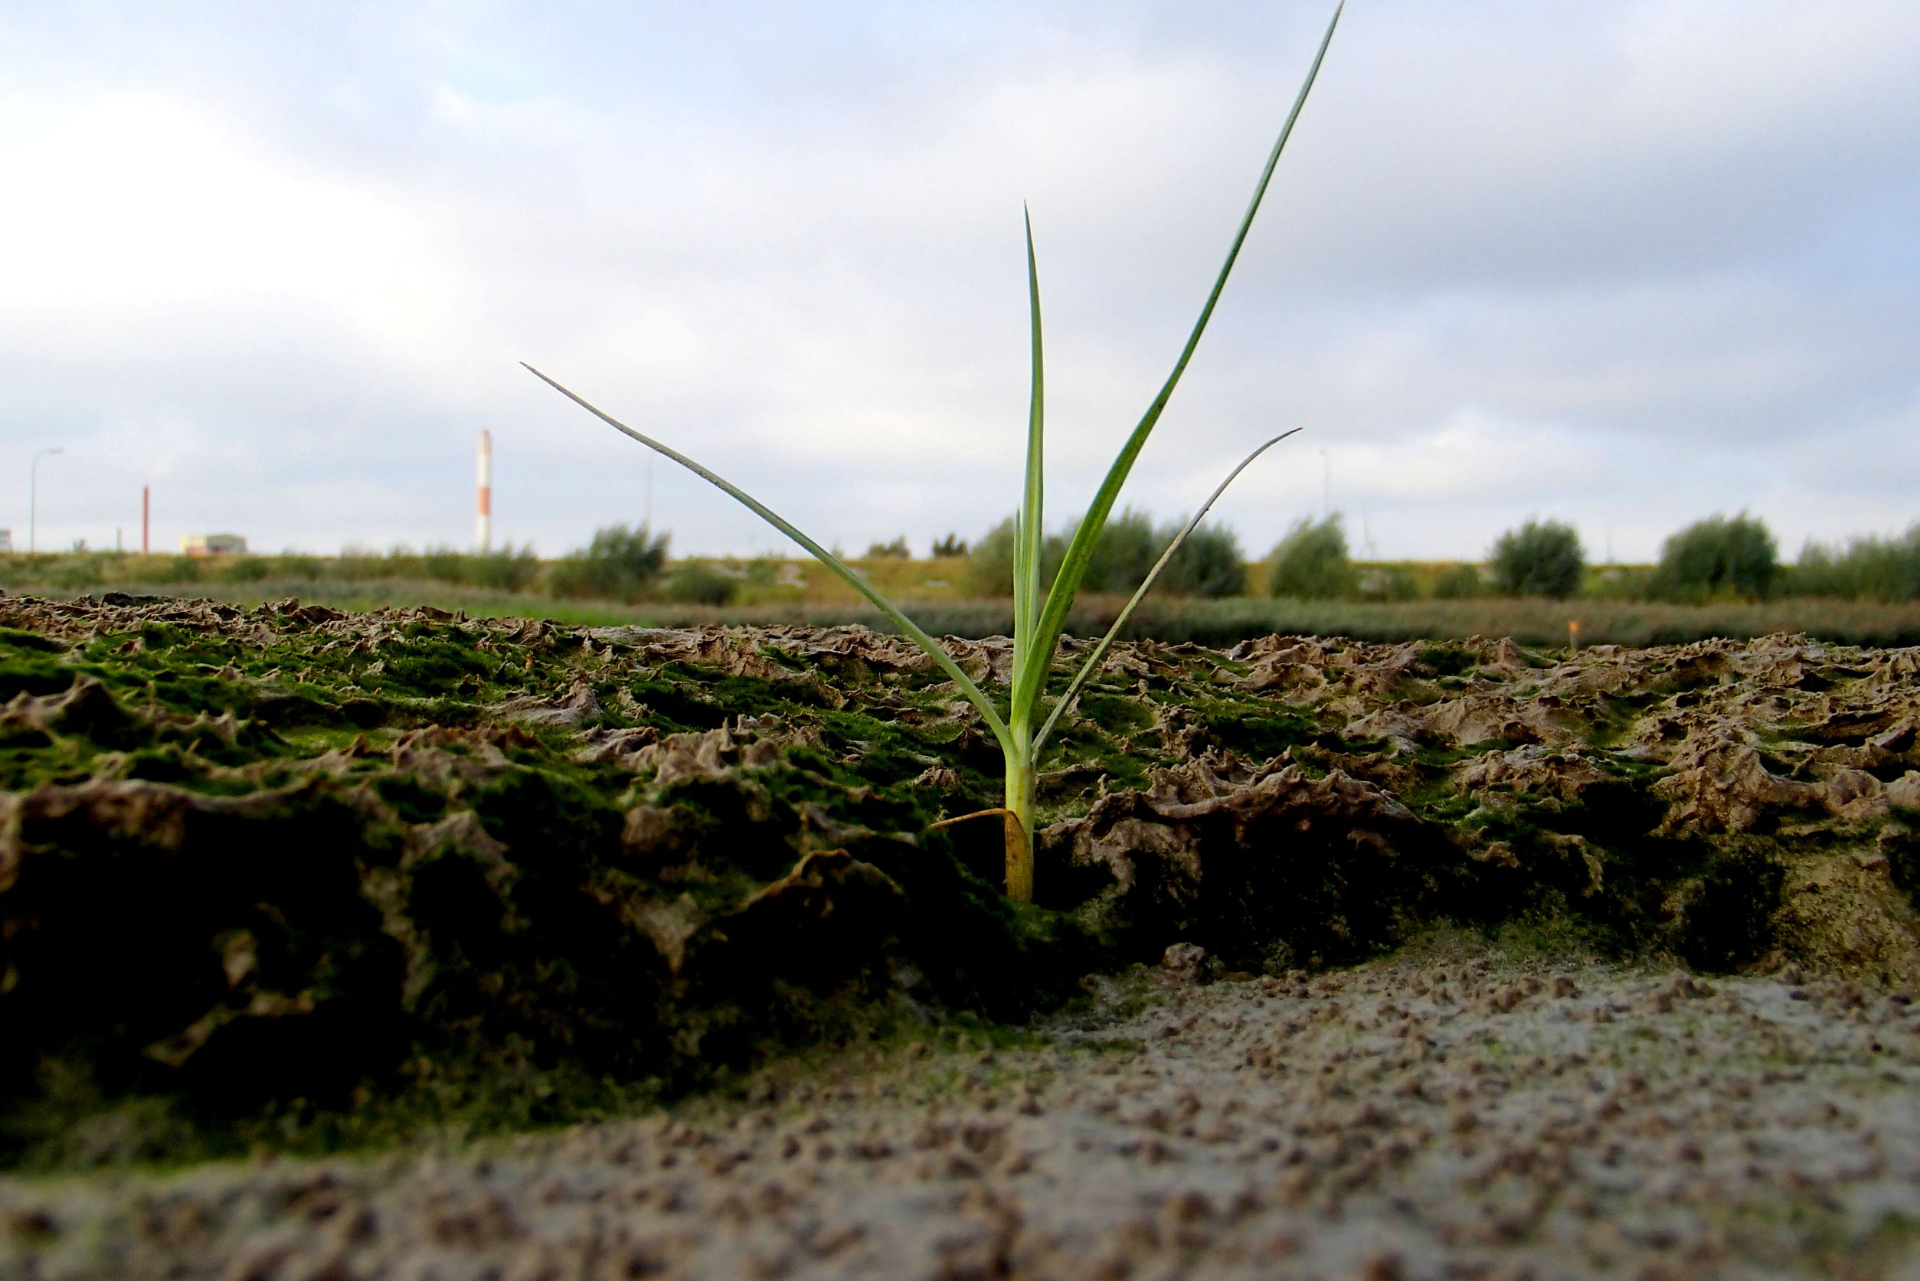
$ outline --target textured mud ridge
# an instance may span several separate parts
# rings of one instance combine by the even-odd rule
[[[1251,1276],[1300,1279],[1906,1277],[1920,1261],[1920,1019],[1908,1003],[1846,982],[1702,978],[1591,966],[1520,968],[1462,954],[1401,958],[1313,977],[1302,973],[1190,985],[1202,958],[1185,948],[1160,983],[1097,981],[1104,998],[1074,1019],[1048,1022],[1031,1045],[965,1053],[915,1045],[809,1072],[771,1071],[749,1080],[743,1099],[419,1155],[205,1166],[177,1174],[0,1183],[0,1269],[27,1278],[130,1276],[304,1278],[780,1277],[1158,1279]]]
[[[225,1134],[227,1144],[358,1141],[443,1116],[496,1127],[586,1116],[741,1070],[775,1047],[880,1034],[962,1016],[1016,1021],[1074,994],[1081,976],[1195,944],[1223,974],[1287,974],[1376,957],[1435,920],[1526,934],[1605,955],[1671,955],[1704,972],[1768,972],[1786,962],[1892,989],[1920,980],[1920,945],[1910,893],[1920,874],[1920,651],[1837,648],[1794,637],[1564,656],[1495,643],[1385,645],[1270,637],[1224,651],[1143,643],[1118,646],[1045,768],[1038,907],[1014,911],[998,899],[998,834],[929,823],[996,802],[997,751],[934,665],[906,642],[856,629],[585,630],[403,610],[353,616],[292,603],[264,610],[124,597],[69,605],[0,597],[0,1154],[34,1164],[178,1151],[185,1135]],[[1005,642],[953,641],[964,666],[1005,677]]]

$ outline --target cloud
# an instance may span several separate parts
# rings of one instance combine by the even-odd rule
[[[293,14],[185,1],[114,16],[74,3],[0,17],[0,46],[19,73],[0,103],[0,168],[23,194],[0,208],[0,450],[68,449],[42,468],[42,528],[57,545],[136,520],[139,485],[156,484],[166,537],[223,525],[268,546],[459,542],[470,528],[471,449],[482,425],[496,435],[498,531],[554,554],[646,508],[646,457],[520,372],[524,358],[717,467],[831,544],[980,531],[1013,506],[1026,400],[1026,325],[1019,200],[1032,202],[1047,311],[1053,511],[1077,511],[1178,351],[1324,17],[1296,7],[1094,5],[691,9],[355,4]],[[1665,533],[1698,515],[1745,506],[1773,521],[1785,544],[1911,520],[1919,338],[1920,12],[1894,2],[1825,8],[1664,0],[1572,11],[1378,2],[1350,12],[1225,302],[1125,498],[1166,516],[1191,505],[1259,438],[1293,424],[1311,431],[1250,471],[1219,509],[1256,552],[1320,503],[1325,449],[1337,504],[1364,519],[1382,555],[1467,556],[1528,514],[1576,519],[1594,553],[1651,556]],[[754,551],[780,544],[724,498],[662,463],[653,471],[652,507],[682,551]],[[23,465],[0,478],[0,521],[25,506]]]

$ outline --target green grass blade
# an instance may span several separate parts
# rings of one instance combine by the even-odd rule
[[[1182,545],[1229,486],[1250,464],[1269,448],[1301,430],[1295,428],[1263,443],[1242,460],[1225,478],[1172,540],[1117,616],[1114,622],[1077,673],[1032,742],[1033,759],[1037,766],[1041,748],[1061,717],[1072,705],[1084,685],[1095,673],[1130,616]]]
[[[1029,279],[1031,347],[1031,393],[1025,477],[1015,563],[1015,669],[1024,669],[1028,661],[1039,603],[1044,537],[1044,383],[1041,308],[1030,213],[1023,210]]]
[[[1252,198],[1197,321],[1169,377],[1121,449],[1071,541],[1033,635],[1028,661],[1014,686],[1011,715],[1015,720],[1037,708],[1053,654],[1074,596],[1089,567],[1095,545],[1137,457],[1162,414],[1201,339],[1261,203],[1288,138],[1312,88],[1342,13],[1337,7],[1302,86],[1266,162]]]
[[[982,715],[1005,752],[1014,750],[1007,726],[984,693],[941,645],[841,560],[782,517],[716,473],[670,447],[621,422],[524,361],[523,366],[548,385],[619,432],[671,459],[729,495],[792,539],[874,605],[940,665]]]

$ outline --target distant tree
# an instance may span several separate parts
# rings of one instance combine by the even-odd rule
[[[1138,588],[1185,521],[1157,529],[1148,513],[1128,508],[1112,518],[1095,545],[1081,590],[1128,596]],[[1202,525],[1186,540],[1156,584],[1155,590],[1170,596],[1233,596],[1245,593],[1245,563],[1233,532],[1223,527]],[[974,543],[969,570],[969,587],[981,595],[1004,596],[1011,594],[1015,522],[1009,517]],[[1052,583],[1078,521],[1070,521],[1042,543],[1042,586]]]
[[[1307,517],[1294,524],[1272,553],[1268,587],[1272,596],[1302,599],[1336,599],[1354,596],[1359,588],[1359,574],[1351,560],[1341,515],[1336,512],[1317,522]]]
[[[666,598],[677,603],[719,606],[731,603],[739,582],[735,577],[704,561],[687,561],[676,567],[666,578],[663,588]]]
[[[1412,600],[1418,596],[1418,584],[1411,569],[1402,563],[1374,564],[1362,570],[1360,575],[1359,594],[1364,599],[1375,601],[1396,602]]]
[[[1436,599],[1447,600],[1476,598],[1485,594],[1485,585],[1479,567],[1472,564],[1460,563],[1449,566],[1432,582],[1431,595]]]
[[[866,557],[875,559],[884,558],[910,559],[912,554],[905,536],[901,535],[890,542],[885,543],[877,542],[871,543],[866,552]]]
[[[1094,546],[1087,573],[1082,582],[1082,590],[1092,593],[1131,594],[1145,578],[1162,551],[1166,540],[1161,538],[1147,512],[1129,507],[1109,519]],[[1077,521],[1065,528],[1069,533],[1079,525]]]
[[[1015,523],[1011,516],[990,529],[973,544],[968,571],[968,588],[976,595],[990,597],[1009,597],[1012,593]],[[1044,539],[1042,561],[1042,582],[1050,584],[1064,556],[1066,541],[1058,535]]]
[[[1501,594],[1512,596],[1544,596],[1562,600],[1580,593],[1585,565],[1579,534],[1569,525],[1555,521],[1529,521],[1516,530],[1508,530],[1495,542],[1491,555],[1495,586]]]
[[[1696,601],[1721,593],[1753,599],[1764,599],[1773,593],[1781,572],[1775,539],[1764,522],[1743,512],[1731,519],[1719,514],[1690,525],[1667,539],[1647,591],[1653,598],[1677,601]]]
[[[1869,598],[1892,602],[1920,600],[1920,523],[1915,523],[1900,537],[1867,536],[1850,539],[1844,551],[1809,541],[1785,579],[1785,589],[1799,595]]]
[[[955,533],[950,533],[943,538],[935,541],[931,546],[930,555],[935,558],[965,557],[969,554],[969,544]]]
[[[652,583],[664,566],[670,536],[666,533],[653,534],[644,526],[615,525],[597,529],[588,548],[575,552],[555,564],[549,578],[549,589],[557,596],[628,600],[637,599]]]
[[[1169,595],[1208,598],[1225,598],[1245,595],[1247,590],[1247,566],[1236,535],[1229,527],[1203,524],[1195,528],[1169,564],[1155,590]],[[1187,522],[1183,519],[1159,532],[1159,544],[1163,549]]]

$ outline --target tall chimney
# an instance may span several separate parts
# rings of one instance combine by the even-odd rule
[[[491,538],[491,506],[492,452],[490,431],[483,430],[480,440],[477,467],[477,479],[478,485],[476,523],[476,540],[478,551],[483,554],[490,552]]]
[[[144,556],[150,553],[150,486],[143,486],[142,493],[141,551]]]

